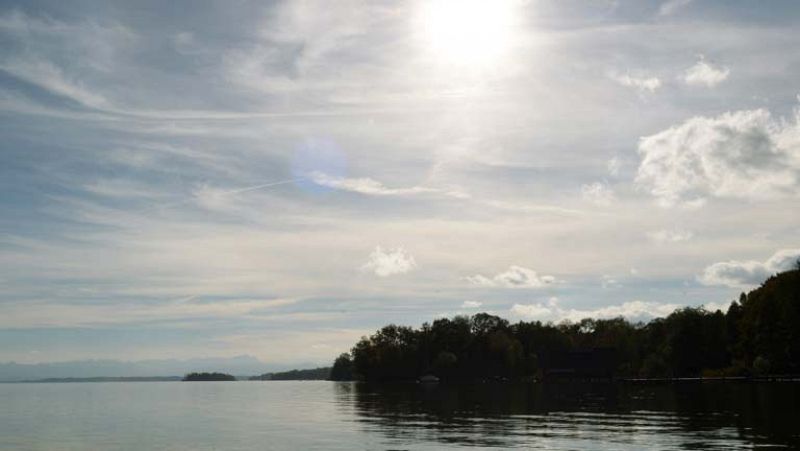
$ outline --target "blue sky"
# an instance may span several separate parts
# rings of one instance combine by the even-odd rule
[[[800,85],[800,9],[794,1],[755,2],[696,0],[641,1],[469,0],[323,2],[324,1],[202,2],[43,1],[0,3],[0,361],[36,362],[96,358],[150,359],[252,355],[269,363],[327,362],[358,338],[389,322],[417,325],[436,317],[487,311],[515,320],[559,321],[590,316],[646,319],[688,304],[720,308],[773,273],[788,268],[800,254]]]

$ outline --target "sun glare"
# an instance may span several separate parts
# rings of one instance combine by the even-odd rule
[[[470,65],[479,65],[488,64],[496,60],[508,49],[513,25],[513,0],[434,0],[425,3],[422,9],[422,24],[428,45],[438,58],[451,63]]]

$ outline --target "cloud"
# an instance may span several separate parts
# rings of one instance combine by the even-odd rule
[[[309,177],[315,184],[331,188],[368,195],[381,196],[398,196],[437,192],[435,189],[416,186],[409,188],[388,188],[380,182],[370,178],[347,178],[330,176],[326,174],[318,172],[312,172]]]
[[[622,284],[618,280],[611,276],[606,274],[607,275],[602,275],[601,280],[601,285],[603,289],[616,288],[622,287]]]
[[[370,254],[368,262],[361,267],[362,271],[372,272],[379,277],[387,277],[393,275],[406,273],[414,269],[417,265],[413,256],[409,254],[401,247],[384,251],[380,246],[376,246],[373,252]]]
[[[457,190],[447,190],[436,188],[417,186],[406,188],[390,188],[378,181],[368,177],[360,178],[349,178],[332,176],[319,172],[314,171],[309,175],[309,179],[314,183],[318,185],[335,189],[373,196],[405,196],[436,193],[450,197],[462,199],[469,198],[469,195]]]
[[[622,166],[622,163],[618,157],[614,157],[609,159],[607,163],[607,168],[610,175],[614,177],[618,176]]]
[[[549,307],[539,304],[514,304],[510,310],[512,314],[523,317],[532,319],[550,317],[552,313]]]
[[[699,86],[714,87],[728,78],[730,73],[730,68],[719,66],[715,66],[702,59],[685,71],[683,80],[687,85],[694,86]]]
[[[219,320],[225,318],[277,319],[284,318],[300,320],[301,314],[293,313],[275,312],[276,309],[296,303],[295,299],[233,299],[213,301],[204,301],[195,296],[155,303],[133,302],[106,304],[55,303],[51,302],[34,303],[28,302],[9,303],[0,322],[0,327],[9,328],[38,327],[66,327],[174,321],[179,322],[203,319]]]
[[[622,317],[635,321],[643,321],[658,317],[665,317],[682,306],[678,304],[650,302],[638,300],[627,302],[620,305],[613,305],[587,310],[562,308],[557,299],[551,298],[547,303],[515,304],[509,309],[512,315],[528,320],[551,321],[560,321],[564,320],[577,321],[586,318],[602,319]]]
[[[725,262],[717,262],[707,267],[698,279],[702,283],[706,285],[721,285],[733,287],[750,286],[757,285],[761,283],[773,274],[792,269],[800,256],[800,249],[784,249],[776,252],[768,259],[763,262],[753,260],[743,261],[732,260]]]
[[[109,106],[107,101],[102,95],[87,88],[80,82],[69,79],[60,68],[47,61],[35,58],[8,60],[0,63],[0,69],[17,78],[38,86],[55,94],[72,100],[90,108],[105,108]]]
[[[511,265],[509,269],[490,278],[483,275],[476,275],[467,277],[466,280],[472,284],[480,286],[491,287],[524,288],[537,288],[549,285],[555,282],[555,277],[548,275],[539,275],[533,270],[519,266]]]
[[[694,0],[669,0],[663,3],[662,3],[659,9],[659,16],[667,16],[672,14],[691,3]]]
[[[680,124],[640,140],[638,151],[642,158],[635,182],[656,197],[663,206],[672,206],[676,204],[701,204],[711,197],[750,199],[767,199],[797,196],[800,190],[800,111],[796,110],[794,120],[774,120],[768,110],[759,109],[724,113],[716,117],[694,117]]]
[[[641,93],[653,93],[663,85],[659,78],[655,77],[635,77],[628,74],[624,75],[613,75],[612,79],[623,86],[634,88]]]
[[[474,309],[478,308],[482,306],[482,302],[476,301],[464,301],[461,306],[462,309]]]
[[[585,184],[581,186],[581,190],[582,198],[587,201],[599,206],[609,206],[614,202],[615,196],[612,188],[611,188],[605,183],[596,182],[591,184]]]
[[[646,235],[651,241],[657,244],[679,243],[691,240],[694,236],[693,232],[684,230],[658,230],[647,232]]]

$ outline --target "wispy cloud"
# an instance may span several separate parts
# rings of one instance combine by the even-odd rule
[[[659,10],[659,15],[664,16],[671,15],[690,4],[694,0],[667,0],[660,5]]]
[[[648,77],[636,77],[629,74],[624,74],[622,75],[613,75],[612,79],[623,86],[634,88],[641,93],[653,93],[663,85],[660,79],[652,76]]]
[[[78,81],[69,80],[58,67],[47,61],[34,58],[27,58],[0,62],[0,69],[13,76],[38,86],[53,93],[75,101],[87,107],[102,109],[109,107],[109,102],[104,96],[87,88]]]
[[[201,319],[218,320],[225,318],[244,319],[266,315],[273,320],[286,315],[276,313],[274,309],[293,304],[297,301],[290,299],[239,299],[208,301],[202,301],[196,296],[189,297],[155,303],[133,302],[106,304],[83,304],[48,302],[30,302],[11,303],[4,307],[7,313],[0,320],[0,326],[4,328],[59,327],[81,327],[120,324],[141,324],[157,322],[162,323],[168,322],[177,323]]]
[[[313,182],[319,185],[341,190],[354,192],[367,195],[384,196],[402,196],[436,192],[439,191],[431,188],[417,186],[406,188],[389,188],[377,181],[371,178],[356,178],[334,177],[318,172],[312,172],[309,177]]]
[[[647,238],[657,244],[665,244],[685,242],[691,240],[694,236],[693,232],[687,230],[675,229],[671,230],[665,229],[660,230],[655,230],[646,233]]]
[[[583,199],[598,206],[606,207],[615,202],[616,198],[613,190],[609,185],[599,182],[588,184],[581,185],[581,192]]]

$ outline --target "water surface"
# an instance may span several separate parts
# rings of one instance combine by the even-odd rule
[[[697,383],[673,385],[557,384],[516,385],[488,384],[425,387],[413,384],[381,387],[347,383],[315,382],[130,382],[110,383],[0,384],[0,450],[185,450],[394,449],[423,450],[448,448],[493,449],[517,448],[559,450],[594,449],[604,450],[767,449],[800,447],[800,388],[797,384]]]

